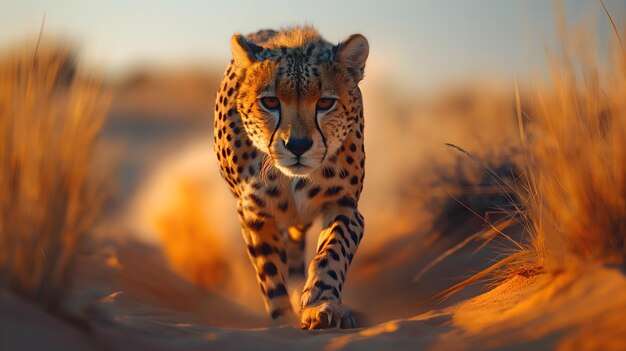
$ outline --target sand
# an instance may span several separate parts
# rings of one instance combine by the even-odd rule
[[[97,277],[100,291],[96,292],[88,277],[84,277],[84,285],[75,287],[74,302],[83,305],[81,312],[88,318],[82,328],[64,322],[6,291],[0,293],[0,320],[3,350],[110,350],[292,350],[401,350],[550,349],[622,350],[626,347],[626,329],[622,314],[626,309],[626,278],[623,271],[613,267],[592,266],[576,272],[545,273],[529,277],[515,276],[489,291],[447,308],[427,312],[411,318],[392,320],[369,327],[351,330],[305,331],[290,326],[272,327],[254,327],[265,323],[263,319],[249,314],[242,308],[191,286],[154,259],[155,253],[134,243],[117,252],[112,252],[110,245],[107,254],[82,258],[81,274]],[[108,287],[112,292],[104,297],[93,300]],[[145,274],[138,279],[135,269],[141,270]],[[104,276],[112,279],[109,283],[102,280]]]

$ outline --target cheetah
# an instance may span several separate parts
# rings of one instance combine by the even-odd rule
[[[363,106],[359,82],[363,79],[365,63],[369,53],[368,40],[360,34],[352,34],[336,46],[328,42],[312,27],[292,27],[280,31],[264,30],[245,36],[234,34],[231,39],[232,59],[226,70],[216,98],[214,125],[214,143],[221,174],[237,200],[237,209],[249,258],[254,266],[267,311],[274,324],[298,323],[302,329],[357,328],[355,314],[342,303],[342,291],[348,270],[363,236],[364,219],[357,208],[363,185],[365,160]],[[318,238],[316,254],[306,271],[304,257],[305,235],[312,222],[319,216],[322,220],[322,230]]]

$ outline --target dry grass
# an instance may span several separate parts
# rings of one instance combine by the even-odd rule
[[[521,94],[516,85],[516,105],[522,156],[522,176],[515,182],[503,179],[492,173],[492,178],[500,184],[503,193],[514,190],[520,200],[514,202],[515,210],[510,213],[510,218],[516,218],[530,235],[528,242],[520,243],[517,250],[505,254],[499,262],[441,293],[445,298],[478,281],[491,281],[495,284],[518,274],[526,276],[548,271],[557,272],[566,269],[576,269],[592,263],[609,264],[624,264],[626,257],[626,53],[615,49],[608,63],[599,60],[586,37],[569,38],[564,32],[562,56],[551,60],[548,79]],[[492,171],[475,158],[488,175]],[[471,157],[465,150],[457,148]]]
[[[622,263],[626,254],[626,58],[620,55],[602,72],[598,63],[590,62],[581,64],[582,74],[576,74],[574,63],[562,62],[551,66],[551,85],[533,91],[526,151],[528,163],[528,185],[521,193],[525,209],[524,216],[531,228],[533,249],[543,264],[550,266],[578,260]]]
[[[162,241],[165,253],[173,269],[190,281],[206,289],[218,288],[223,285],[225,279],[229,272],[229,266],[227,260],[222,253],[226,248],[219,240],[219,233],[216,233],[207,219],[203,210],[203,198],[198,191],[200,187],[192,182],[181,181],[176,186],[174,197],[170,200],[171,208],[177,209],[161,212],[157,219],[157,232]]]
[[[79,73],[72,52],[64,46],[43,46],[35,48],[29,47],[14,50],[0,59],[0,272],[3,285],[51,310],[57,309],[67,287],[72,263],[83,239],[101,211],[104,192],[92,171],[93,148],[107,112],[108,99],[102,96],[100,81]]]

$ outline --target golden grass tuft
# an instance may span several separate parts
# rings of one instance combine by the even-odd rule
[[[515,183],[492,175],[493,179],[499,183],[503,192],[514,190],[519,200],[515,202],[516,209],[509,214],[510,218],[515,218],[524,225],[524,230],[530,234],[530,241],[519,244],[516,250],[505,254],[499,262],[441,293],[441,297],[447,297],[478,281],[492,281],[491,286],[516,275],[528,276],[541,273],[577,269],[589,264],[624,264],[626,257],[626,53],[614,49],[607,63],[602,63],[593,52],[587,40],[579,40],[577,48],[572,45],[573,41],[563,37],[563,57],[551,60],[548,79],[522,94],[516,85],[516,103],[522,155],[521,176]],[[490,175],[491,170],[464,150],[456,147],[475,161]]]
[[[171,200],[171,208],[177,209],[161,212],[157,217],[156,230],[163,243],[163,248],[172,268],[189,281],[209,290],[221,286],[224,282],[229,272],[229,265],[222,252],[228,249],[220,242],[219,237],[206,218],[204,207],[203,198],[200,194],[198,185],[192,181],[180,181],[176,186],[175,193]]]
[[[620,57],[609,66],[606,72],[600,72],[597,65],[582,65],[584,79],[576,74],[573,66],[567,64],[553,65],[551,69],[551,85],[533,91],[528,132],[529,137],[526,149],[528,164],[528,186],[521,193],[527,221],[531,226],[533,248],[541,261],[549,265],[574,260],[622,263],[626,255],[626,76],[625,57]]]
[[[77,68],[75,58],[70,49],[61,45],[40,45],[14,50],[0,58],[0,272],[3,285],[50,310],[58,310],[69,281],[71,267],[84,237],[100,213],[104,198],[104,192],[92,171],[93,149],[107,112],[108,98],[102,94],[101,84],[98,79],[84,75]]]

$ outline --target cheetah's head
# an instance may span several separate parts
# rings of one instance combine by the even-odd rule
[[[366,38],[359,34],[351,35],[341,43],[335,46],[321,39],[317,33],[299,33],[298,38],[280,38],[257,45],[237,34],[231,39],[231,47],[236,65],[239,69],[241,84],[237,98],[237,107],[247,134],[257,148],[268,155],[267,160],[288,176],[306,176],[318,168],[325,159],[335,154],[350,131],[361,109],[361,99],[358,84],[363,77],[364,66],[369,52],[369,46]]]

